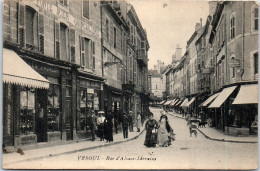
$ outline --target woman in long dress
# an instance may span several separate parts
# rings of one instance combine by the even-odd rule
[[[158,135],[157,139],[158,141],[158,145],[161,147],[168,147],[170,145],[170,141],[169,136],[170,136],[168,131],[167,128],[169,129],[170,125],[169,127],[167,116],[166,115],[162,115],[160,118],[159,122]]]
[[[155,138],[153,132],[152,134],[153,130],[154,130],[158,128],[158,124],[156,120],[153,119],[153,114],[151,113],[150,112],[149,119],[146,123],[145,126],[146,131],[146,135],[144,145],[147,147],[156,147],[157,140],[156,137]]]
[[[113,124],[112,119],[113,119],[111,111],[108,111],[107,116],[106,114],[106,118],[104,122],[104,127],[105,131],[104,129],[105,134],[105,138],[107,141],[108,142],[113,142]]]

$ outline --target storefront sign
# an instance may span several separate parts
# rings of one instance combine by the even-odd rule
[[[92,89],[88,88],[87,91],[87,93],[94,94],[94,89]]]
[[[60,8],[59,8],[53,4],[44,0],[33,0],[33,3],[38,6],[50,12],[54,15],[60,17],[58,18],[62,18],[71,24],[80,29],[87,30],[88,30],[94,34],[96,36],[100,38],[101,38],[101,32],[97,29],[93,27],[87,23],[84,22],[79,19],[74,17],[66,11]]]

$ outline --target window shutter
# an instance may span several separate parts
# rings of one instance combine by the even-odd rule
[[[60,23],[56,22],[55,23],[55,57],[58,59],[60,59]]]
[[[93,69],[95,69],[95,63],[96,65],[95,58],[95,42],[92,42],[92,52],[93,60],[92,58],[93,62]]]
[[[39,39],[38,37],[39,43],[39,51],[42,53],[44,53],[44,16],[42,14],[38,14],[38,35]]]
[[[90,51],[89,56],[90,54],[89,59],[89,68],[92,69],[93,69],[93,43],[91,39],[90,41]]]
[[[70,46],[70,62],[75,63],[75,29],[70,29],[69,32]]]
[[[19,16],[18,23],[19,21],[18,27],[18,31],[19,43],[21,47],[24,47],[25,45],[25,34],[26,36],[25,31],[25,12],[26,14],[25,6],[20,4],[19,5],[19,9],[18,18]]]

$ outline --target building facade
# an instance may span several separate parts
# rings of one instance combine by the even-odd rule
[[[33,1],[25,0],[4,1],[3,6],[3,112],[7,114],[3,116],[3,146],[17,147],[42,142],[55,142],[82,139],[91,136],[89,128],[89,119],[90,111],[110,110],[118,112],[128,111],[125,105],[126,97],[129,93],[132,97],[132,92],[124,89],[124,85],[135,80],[136,88],[142,98],[137,103],[145,106],[143,100],[148,97],[147,70],[147,53],[149,46],[146,36],[136,15],[135,21],[139,22],[137,31],[142,43],[139,48],[143,48],[143,53],[135,56],[139,68],[134,71],[128,65],[128,53],[129,46],[127,42],[130,36],[130,28],[126,21],[129,20],[129,4],[123,1],[104,2],[100,1],[62,1],[50,0],[46,1],[40,0]],[[135,79],[130,79],[130,72]],[[15,60],[18,65],[12,65]]]

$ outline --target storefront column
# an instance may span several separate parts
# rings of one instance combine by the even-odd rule
[[[76,107],[77,103],[77,85],[76,72],[74,71],[72,71],[72,96],[71,94],[72,102],[72,110],[71,112],[73,120],[73,140],[77,139],[76,126],[76,117],[77,111],[76,113],[77,105]]]
[[[13,109],[14,121],[14,146],[15,148],[21,146],[20,128],[20,87],[15,85],[13,86],[14,90],[13,95],[14,95],[14,99],[13,103],[14,107]]]
[[[66,76],[66,72],[65,70],[61,70],[61,104],[62,108],[61,113],[61,128],[62,138],[60,138],[64,141],[66,141],[67,138],[66,133],[66,125],[65,114],[66,106],[65,108],[66,100]]]

